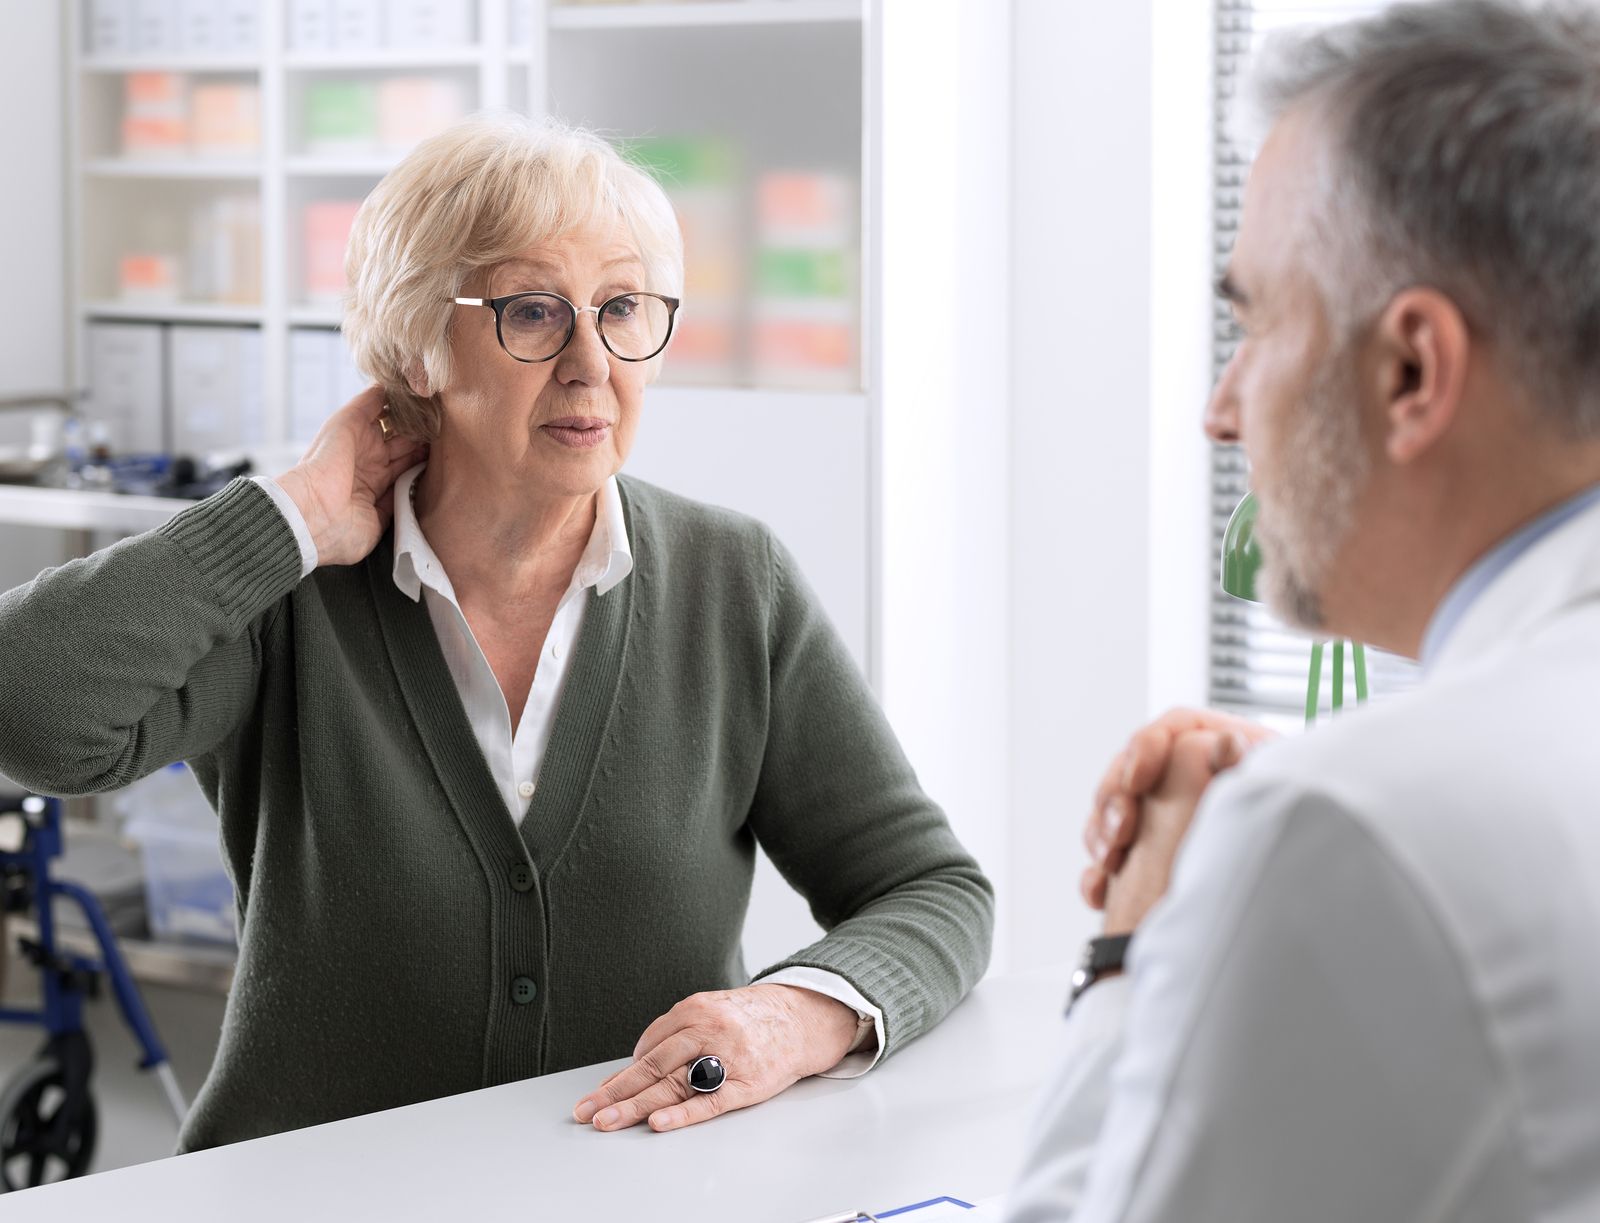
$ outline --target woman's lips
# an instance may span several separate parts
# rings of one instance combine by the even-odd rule
[[[607,439],[610,433],[611,423],[603,418],[569,417],[548,422],[540,427],[540,431],[559,444],[574,449],[587,449],[597,446]]]

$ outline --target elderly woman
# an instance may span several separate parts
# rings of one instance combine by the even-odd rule
[[[671,333],[683,268],[677,226],[661,189],[595,137],[513,119],[470,121],[421,146],[368,198],[351,237],[346,335],[376,386],[334,413],[299,464],[276,480],[238,481],[154,531],[42,575],[0,599],[0,771],[47,793],[116,789],[178,758],[190,761],[216,811],[238,901],[241,956],[216,1062],[179,1140],[185,1149],[204,1147],[629,1055],[634,1061],[575,1104],[576,1119],[610,1131],[643,1121],[668,1130],[767,1099],[808,1074],[858,1072],[937,1023],[985,967],[992,925],[992,891],[916,781],[872,697],[787,551],[758,523],[620,476]],[[804,896],[827,934],[751,982],[739,950],[757,843]]]

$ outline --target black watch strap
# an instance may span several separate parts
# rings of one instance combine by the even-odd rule
[[[1101,936],[1089,939],[1083,949],[1078,966],[1073,975],[1066,1009],[1070,1013],[1071,1007],[1088,988],[1103,977],[1119,972],[1123,969],[1132,934],[1111,936]]]

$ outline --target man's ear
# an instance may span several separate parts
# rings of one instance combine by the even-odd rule
[[[1384,448],[1389,460],[1399,465],[1411,464],[1430,451],[1454,424],[1464,395],[1472,338],[1464,316],[1452,300],[1437,290],[1418,286],[1398,293],[1381,315],[1374,330],[1377,361],[1375,374],[1384,411]]]
[[[427,373],[421,360],[415,358],[408,362],[405,368],[405,375],[408,386],[419,398],[428,399],[433,394]]]

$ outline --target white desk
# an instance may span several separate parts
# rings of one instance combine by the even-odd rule
[[[934,1031],[857,1081],[806,1080],[768,1103],[675,1133],[656,1134],[643,1127],[606,1135],[571,1121],[571,1106],[618,1063],[553,1075],[120,1170],[0,1198],[0,1215],[9,1223],[280,1223],[285,1219],[491,1223],[498,1219],[694,1221],[698,1223],[794,1223],[853,1207],[881,1211],[946,1193],[972,1200],[1002,1194],[1014,1172],[1039,1085],[1055,1064],[1068,968],[988,980]]]

